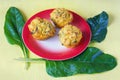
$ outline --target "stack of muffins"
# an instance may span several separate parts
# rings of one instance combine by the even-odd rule
[[[58,28],[61,28],[59,32],[58,31],[59,39],[62,45],[67,47],[70,48],[76,47],[80,42],[80,41],[82,38],[82,33],[80,29],[75,26],[70,24],[72,21],[74,17],[73,17],[72,13],[67,10],[68,9],[61,8],[57,8],[53,10],[50,14],[50,18],[53,22]],[[51,22],[47,20],[42,18],[36,17],[36,18],[32,20],[30,24],[28,26],[29,30],[31,33],[33,37],[34,38],[38,40],[44,40],[54,36],[56,32],[55,27],[56,26],[53,26]]]

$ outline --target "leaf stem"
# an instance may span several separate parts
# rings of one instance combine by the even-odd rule
[[[45,59],[41,58],[18,58],[20,59],[15,59],[17,60],[25,62],[36,62],[43,61],[47,61]]]
[[[25,59],[28,59],[29,57],[29,52],[27,48],[25,46],[23,42],[22,44],[22,49],[24,56]],[[25,68],[27,69],[25,70],[28,70],[30,66],[30,62],[26,62]]]

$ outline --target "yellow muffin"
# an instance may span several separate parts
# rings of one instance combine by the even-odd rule
[[[68,47],[68,48],[72,48],[76,46],[80,43],[80,41],[82,38],[82,33],[80,29],[75,26],[71,25],[67,25],[63,27],[59,32],[59,38],[62,45]]]
[[[60,28],[65,26],[67,24],[71,22],[72,22],[73,18],[72,12],[71,14],[67,9],[61,8],[57,8],[51,12],[50,17],[51,19],[57,27],[61,27]]]
[[[28,26],[29,30],[31,33],[33,37],[34,38],[40,40],[44,40],[53,36],[54,36],[56,31],[55,32],[55,28],[48,20],[40,18],[36,17],[38,18],[33,19],[29,25]]]

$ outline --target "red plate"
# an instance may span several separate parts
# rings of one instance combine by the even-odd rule
[[[35,54],[45,59],[52,60],[64,60],[72,58],[82,53],[87,47],[90,41],[91,37],[91,31],[89,25],[87,23],[82,17],[75,13],[71,11],[70,11],[73,15],[74,18],[71,24],[72,24],[76,26],[81,29],[82,33],[83,33],[83,37],[80,43],[77,47],[73,48],[67,48],[63,46],[62,46],[58,38],[57,33],[57,31],[55,36],[43,41],[37,40],[34,39],[31,35],[28,29],[28,26],[33,19],[37,17],[46,18],[48,20],[50,20],[50,14],[52,10],[53,12],[53,9],[49,9],[41,12],[39,12],[31,17],[26,23],[24,26],[22,35],[23,39],[23,40],[25,44],[28,48],[30,50]],[[58,32],[58,29],[57,30]]]

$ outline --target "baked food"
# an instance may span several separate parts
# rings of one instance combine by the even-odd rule
[[[29,30],[33,37],[34,38],[40,40],[44,40],[49,38],[53,36],[54,36],[56,31],[55,28],[48,20],[37,17],[36,18],[32,20],[30,24],[28,26]]]
[[[59,39],[62,45],[68,47],[68,48],[72,48],[76,46],[80,43],[80,41],[82,38],[82,33],[80,29],[75,26],[69,24],[69,25],[64,26],[59,32]]]
[[[67,24],[71,22],[72,22],[73,18],[72,12],[71,14],[67,9],[63,8],[58,8],[54,9],[50,14],[50,17],[51,19],[57,27],[61,27],[60,28],[65,26]]]

